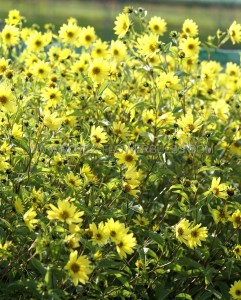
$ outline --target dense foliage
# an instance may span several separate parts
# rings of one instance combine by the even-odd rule
[[[234,44],[241,42],[241,25],[234,21],[225,33],[217,29],[217,34],[202,42],[198,39],[198,25],[191,19],[185,20],[181,29],[169,33],[166,21],[159,16],[148,19],[146,10],[127,7],[116,18],[114,29],[117,39],[107,42],[98,38],[93,27],[82,27],[71,17],[54,35],[51,24],[45,25],[45,32],[40,32],[36,26],[24,27],[24,19],[17,10],[10,11],[1,34],[0,83],[0,225],[0,299],[231,299],[241,299],[241,239],[240,235],[241,219],[240,191],[241,187],[241,139],[240,108],[241,98],[240,65],[229,62],[224,66],[213,60],[199,61],[199,53],[202,46],[210,55],[210,49],[216,50],[229,40]],[[170,43],[164,44],[161,39],[164,34],[170,35]]]

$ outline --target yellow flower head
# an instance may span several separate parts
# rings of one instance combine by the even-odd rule
[[[116,18],[116,21],[114,22],[116,26],[114,28],[115,34],[118,35],[119,38],[123,38],[126,34],[128,31],[131,24],[128,14],[124,13],[120,13]]]
[[[59,32],[59,37],[61,41],[67,44],[74,45],[78,44],[79,40],[79,36],[81,31],[80,27],[77,24],[73,23],[69,23],[67,24],[63,24],[60,29]]]
[[[74,189],[77,189],[82,186],[83,182],[81,181],[83,180],[78,177],[78,176],[73,174],[73,172],[71,172],[67,174],[64,178],[65,181],[68,186]]]
[[[215,197],[223,199],[227,199],[228,196],[226,191],[227,189],[227,185],[223,183],[224,184],[220,184],[221,179],[220,177],[218,178],[214,177],[212,180],[211,186],[209,190]]]
[[[49,112],[47,112],[44,116],[43,120],[43,124],[49,128],[51,130],[58,130],[61,126],[62,122],[62,118],[58,118],[57,116],[57,112],[52,113],[52,114]]]
[[[90,63],[90,67],[88,72],[88,76],[91,78],[94,83],[101,83],[106,80],[108,79],[109,71],[109,65],[107,61],[103,59],[95,59]]]
[[[16,27],[12,25],[5,25],[5,26],[1,33],[0,32],[3,42],[3,44],[8,47],[10,46],[14,46],[18,44],[19,42],[19,29]]]
[[[49,205],[51,209],[47,211],[48,216],[48,219],[53,220],[60,220],[58,221],[64,222],[70,225],[70,224],[75,223],[82,223],[82,219],[81,216],[83,216],[84,212],[82,211],[78,212],[76,206],[70,203],[69,199],[65,199],[67,200],[58,200],[57,205],[57,207],[51,204]]]
[[[123,164],[127,165],[125,166],[130,166],[134,165],[138,157],[134,151],[131,148],[125,147],[125,150],[121,149],[119,153],[115,153],[114,155],[118,160],[118,165]]]
[[[233,299],[237,300],[241,300],[241,280],[237,281],[236,281],[232,284],[234,285],[231,285],[229,292],[229,293],[232,297]]]
[[[92,144],[98,148],[100,148],[104,145],[103,144],[107,143],[108,137],[106,133],[102,127],[98,126],[97,127],[93,126],[92,125],[91,130],[90,137]]]
[[[161,36],[167,31],[167,24],[165,20],[159,17],[155,16],[151,18],[148,25],[150,29],[152,32],[157,34]]]
[[[17,25],[22,21],[23,17],[21,16],[19,11],[15,9],[14,10],[10,10],[8,14],[8,18],[6,19],[5,20],[6,24],[11,25],[17,26],[15,25]]]
[[[91,239],[93,244],[103,245],[106,244],[109,237],[109,235],[106,227],[104,223],[102,222],[100,222],[97,227],[95,223],[91,223],[86,231],[91,235]]]
[[[11,135],[14,139],[19,140],[22,138],[23,133],[22,129],[22,125],[21,125],[14,123],[12,130],[12,131]]]
[[[154,33],[150,33],[152,34],[145,34],[137,39],[137,44],[136,46],[138,53],[146,58],[150,58],[156,55],[160,50],[159,46],[158,35]]]
[[[119,220],[115,221],[114,220],[113,218],[109,218],[105,224],[105,225],[108,235],[113,242],[118,243],[118,241],[122,239],[122,237],[126,235],[128,231],[128,230],[123,223],[120,223]]]
[[[215,223],[219,223],[220,222],[224,224],[228,221],[230,216],[230,211],[229,213],[227,205],[224,205],[224,207],[217,206],[217,209],[213,209],[212,211],[212,215],[215,222]]]
[[[194,117],[192,113],[190,112],[189,111],[186,115],[181,117],[182,118],[178,120],[177,123],[182,130],[186,133],[193,133],[199,130],[202,125],[202,118],[198,118],[195,122],[194,120]]]
[[[31,231],[34,230],[36,223],[38,223],[38,220],[36,219],[35,218],[37,214],[32,207],[23,215],[23,219],[26,225]]]
[[[188,237],[188,246],[192,249],[198,246],[201,246],[201,242],[206,240],[208,235],[208,232],[206,227],[201,227],[200,228],[201,224],[199,224],[190,229],[190,231]]]
[[[233,250],[233,252],[238,260],[239,259],[241,258],[241,245],[236,245]]]
[[[233,44],[240,43],[241,41],[241,24],[240,24],[235,21],[234,21],[231,25],[228,30],[228,33]]]
[[[10,87],[5,85],[6,84],[0,84],[0,109],[7,112],[14,112],[15,109],[14,96],[12,92]]]
[[[117,62],[124,61],[126,58],[127,60],[127,47],[123,42],[119,40],[115,41],[112,40],[111,43],[109,52],[112,59],[113,57]]]
[[[79,42],[80,45],[86,47],[84,48],[88,48],[95,42],[96,38],[95,29],[92,27],[88,26],[87,28],[82,28],[80,33]]]
[[[187,219],[183,218],[185,219],[181,219],[181,220],[175,227],[175,231],[176,237],[180,243],[188,244],[188,238],[190,231],[190,223]]]
[[[192,57],[198,54],[200,49],[200,42],[198,38],[188,37],[186,39],[182,39],[180,42],[180,49],[184,52],[186,57]]]
[[[239,209],[237,209],[232,215],[229,219],[233,224],[233,227],[236,228],[240,228],[241,224],[241,213]]]
[[[183,24],[182,28],[183,32],[187,34],[188,36],[193,37],[197,36],[198,34],[198,27],[196,23],[191,19],[186,19]]]
[[[69,260],[65,267],[65,268],[69,273],[73,280],[74,285],[77,286],[78,282],[84,284],[88,281],[89,277],[89,273],[90,275],[92,271],[89,260],[88,259],[85,255],[82,255],[78,257],[78,253],[76,249],[75,251],[71,252],[70,255]]]
[[[128,255],[133,254],[134,250],[133,248],[136,246],[137,242],[135,237],[133,237],[133,233],[130,233],[123,236],[123,237],[116,242],[116,249],[118,253],[121,258],[126,258],[128,253]]]

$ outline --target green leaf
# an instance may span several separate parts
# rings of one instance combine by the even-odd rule
[[[40,261],[34,257],[33,257],[30,262],[35,269],[43,276],[45,276],[46,272],[46,269],[45,269]]]
[[[160,234],[152,232],[149,232],[149,235],[151,238],[153,240],[158,244],[162,246],[164,245],[164,240],[162,236]]]
[[[230,279],[231,274],[234,263],[234,261],[232,257],[230,260],[229,258],[226,264],[227,271],[228,275],[228,279]]]
[[[102,94],[108,87],[110,83],[108,81],[104,83],[103,83],[99,89],[98,94],[101,95],[102,95]]]
[[[176,298],[180,298],[185,299],[192,300],[192,298],[190,294],[182,293],[181,293],[177,295]]]
[[[191,269],[192,269],[196,268],[200,270],[200,271],[203,270],[203,266],[199,263],[190,258],[187,257],[183,257],[179,259],[178,262],[183,266],[191,267]]]

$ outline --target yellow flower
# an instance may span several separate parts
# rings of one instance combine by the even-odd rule
[[[233,299],[237,300],[241,300],[241,280],[237,281],[235,281],[233,285],[231,285],[229,292],[229,293],[232,297]]]
[[[52,35],[50,32],[43,34],[40,32],[34,31],[36,32],[31,33],[28,38],[26,42],[27,48],[29,50],[37,53],[41,51],[50,43],[52,39]]]
[[[93,50],[91,52],[91,57],[94,58],[106,58],[108,53],[108,49],[107,51],[108,46],[107,42],[104,42],[100,40],[102,39],[98,39],[94,44],[93,46]]]
[[[77,189],[82,186],[83,183],[82,180],[75,175],[71,172],[67,174],[64,178],[65,181],[68,186],[74,189]]]
[[[8,62],[3,56],[0,60],[0,74],[2,74],[7,70],[8,66]]]
[[[81,223],[82,221],[81,215],[82,217],[84,213],[83,211],[78,212],[76,206],[70,203],[69,199],[65,199],[67,200],[58,200],[57,205],[57,207],[51,204],[49,205],[51,209],[47,211],[48,216],[48,219],[53,220],[58,220],[62,222],[65,222],[70,225],[70,224],[75,223]]]
[[[70,255],[69,260],[65,267],[65,268],[69,273],[73,280],[74,285],[77,286],[78,282],[80,282],[83,284],[84,284],[88,281],[89,277],[89,273],[90,275],[92,271],[89,260],[88,259],[85,255],[82,255],[78,257],[78,253],[76,249],[75,251],[71,252]]]
[[[0,84],[0,109],[1,109],[7,112],[13,112],[15,108],[14,107],[14,97],[10,87],[9,87],[4,84]]]
[[[198,27],[196,23],[191,19],[186,19],[183,24],[182,28],[183,32],[187,34],[188,36],[193,37],[197,36],[198,34]]]
[[[48,76],[50,72],[50,67],[48,63],[43,61],[39,61],[35,63],[34,63],[31,68],[31,69],[32,74],[33,72],[34,78],[37,82],[39,82],[47,80]]]
[[[128,31],[131,24],[128,14],[122,13],[116,17],[116,21],[114,22],[116,26],[114,28],[115,33],[119,38],[123,38],[126,34]]]
[[[67,44],[74,45],[76,45],[79,41],[79,37],[81,30],[79,26],[77,24],[73,23],[69,23],[67,24],[63,24],[60,29],[59,32],[59,37],[61,41]]]
[[[188,246],[192,249],[198,246],[201,246],[201,242],[206,240],[208,235],[206,227],[201,227],[200,228],[201,224],[199,224],[190,229],[190,231],[188,237]]]
[[[227,192],[227,187],[225,183],[220,184],[221,179],[220,177],[218,178],[214,177],[212,180],[211,186],[209,190],[215,197],[223,199],[227,199],[228,196],[226,190]]]
[[[37,190],[34,188],[36,187],[34,187],[31,193],[31,195],[30,199],[32,203],[32,205],[35,209],[36,208],[43,202],[43,193],[41,189],[41,188]]]
[[[95,223],[91,223],[86,231],[91,235],[91,239],[93,244],[103,245],[106,244],[109,237],[108,232],[104,223],[102,222],[100,222],[97,227]]]
[[[14,46],[18,44],[19,42],[19,29],[16,27],[12,25],[5,25],[5,26],[1,33],[0,33],[4,44],[8,47],[10,46]]]
[[[49,107],[53,106],[54,108],[58,105],[57,104],[61,103],[62,95],[61,91],[58,88],[54,87],[48,87],[42,94],[43,100],[46,100],[48,103],[48,107],[51,106]]]
[[[10,10],[8,14],[8,18],[6,19],[5,20],[6,24],[11,25],[15,25],[15,26],[19,24],[22,21],[23,17],[21,16],[19,11],[15,9],[14,10]]]
[[[133,237],[133,233],[130,233],[123,236],[123,237],[116,242],[116,249],[118,253],[122,260],[122,258],[127,258],[127,254],[131,254],[135,251],[132,249],[136,246],[137,242],[135,237]]]
[[[108,79],[109,71],[109,64],[106,60],[96,58],[98,59],[94,59],[90,64],[90,67],[88,71],[88,75],[92,80],[95,83],[101,83],[106,80]]]
[[[161,36],[166,32],[167,28],[167,24],[165,20],[159,17],[155,16],[151,18],[148,25],[150,29],[152,32],[157,34]]]
[[[124,236],[127,234],[128,230],[123,223],[120,223],[119,220],[115,221],[113,220],[115,219],[111,218],[110,219],[109,218],[105,224],[106,229],[109,236],[112,241],[116,243]]]
[[[58,118],[57,116],[57,112],[52,113],[51,115],[50,112],[48,112],[44,115],[43,124],[46,126],[51,130],[58,130],[61,126],[62,122],[62,118]]]
[[[14,207],[17,213],[21,214],[23,212],[24,208],[21,198],[17,197],[14,203]]]
[[[150,223],[148,219],[145,217],[141,215],[138,215],[135,220],[132,221],[137,225],[142,226],[146,226]]]
[[[236,245],[233,250],[233,252],[238,260],[239,259],[241,258],[241,245]]]
[[[127,60],[127,48],[125,44],[121,41],[120,40],[114,41],[112,39],[109,52],[112,59],[113,57],[117,62],[124,61],[126,58]]]
[[[98,148],[100,148],[104,145],[103,144],[107,143],[108,137],[106,133],[102,127],[98,126],[97,127],[93,126],[92,125],[91,130],[90,137],[92,144]]]
[[[164,72],[160,74],[160,75],[157,79],[157,84],[160,90],[163,91],[165,88],[175,90],[179,90],[181,89],[181,85],[179,83],[180,79],[172,72],[164,73]]]
[[[200,49],[200,42],[198,38],[187,37],[186,39],[182,39],[180,43],[180,49],[184,52],[186,57],[190,57],[194,56],[198,54]]]
[[[240,228],[241,224],[241,213],[239,209],[237,209],[232,215],[229,219],[229,222],[230,220],[233,224],[233,228]]]
[[[125,150],[121,149],[119,153],[115,153],[114,155],[118,160],[118,165],[123,164],[127,165],[125,166],[130,166],[134,165],[138,157],[134,151],[131,148],[125,147]]]
[[[19,140],[22,138],[23,133],[22,129],[22,125],[21,125],[14,123],[14,126],[13,124],[11,135],[14,139]]]
[[[217,209],[213,209],[212,211],[212,215],[215,222],[215,223],[219,223],[220,222],[224,224],[227,222],[230,216],[230,211],[229,213],[227,205],[224,205],[224,207],[217,206]]]
[[[113,122],[113,133],[118,137],[125,140],[126,139],[127,139],[129,135],[128,128],[127,129],[125,123],[123,123],[119,121],[120,122]]]
[[[79,39],[79,45],[81,46],[85,46],[83,47],[88,48],[95,42],[96,38],[95,29],[92,27],[88,26],[87,28],[81,28]]]
[[[138,53],[141,55],[147,57],[145,58],[150,58],[154,56],[160,51],[158,39],[158,35],[154,33],[150,33],[152,34],[146,34],[142,36],[137,39],[137,45],[136,45]]]
[[[68,236],[67,236],[64,241],[67,247],[71,249],[74,249],[79,247],[80,245],[80,235],[76,234],[72,234]]]
[[[228,30],[228,33],[233,44],[235,44],[241,42],[241,24],[240,24],[235,21],[234,21],[231,25]]]
[[[190,223],[187,219],[183,218],[185,219],[181,219],[181,220],[175,227],[175,231],[176,237],[180,243],[188,244],[188,238],[190,231]]]
[[[38,223],[38,220],[36,219],[35,218],[37,214],[32,207],[23,215],[23,219],[26,225],[29,229],[30,230],[32,231],[35,227],[36,223]]]
[[[193,133],[199,130],[202,125],[202,118],[198,118],[195,122],[194,119],[193,114],[190,112],[189,111],[186,115],[181,117],[177,122],[180,128],[186,133]]]

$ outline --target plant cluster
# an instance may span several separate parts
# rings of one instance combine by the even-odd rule
[[[36,299],[241,299],[241,238],[240,234],[241,222],[241,117],[240,112],[241,96],[240,65],[230,62],[224,66],[210,58],[212,48],[216,50],[229,40],[234,44],[241,42],[241,24],[234,21],[225,32],[219,31],[202,43],[198,36],[198,25],[191,19],[185,20],[180,30],[168,32],[167,22],[159,16],[148,19],[146,10],[126,7],[116,18],[114,29],[117,39],[107,42],[99,39],[93,27],[81,27],[75,18],[71,18],[55,33],[51,24],[47,24],[42,32],[36,24],[29,28],[24,26],[25,20],[17,10],[10,11],[0,36],[0,135],[0,225],[0,295],[4,299]],[[201,62],[198,55],[202,46],[206,49],[209,59]],[[169,34],[170,42],[166,44],[161,41],[164,34]]]

